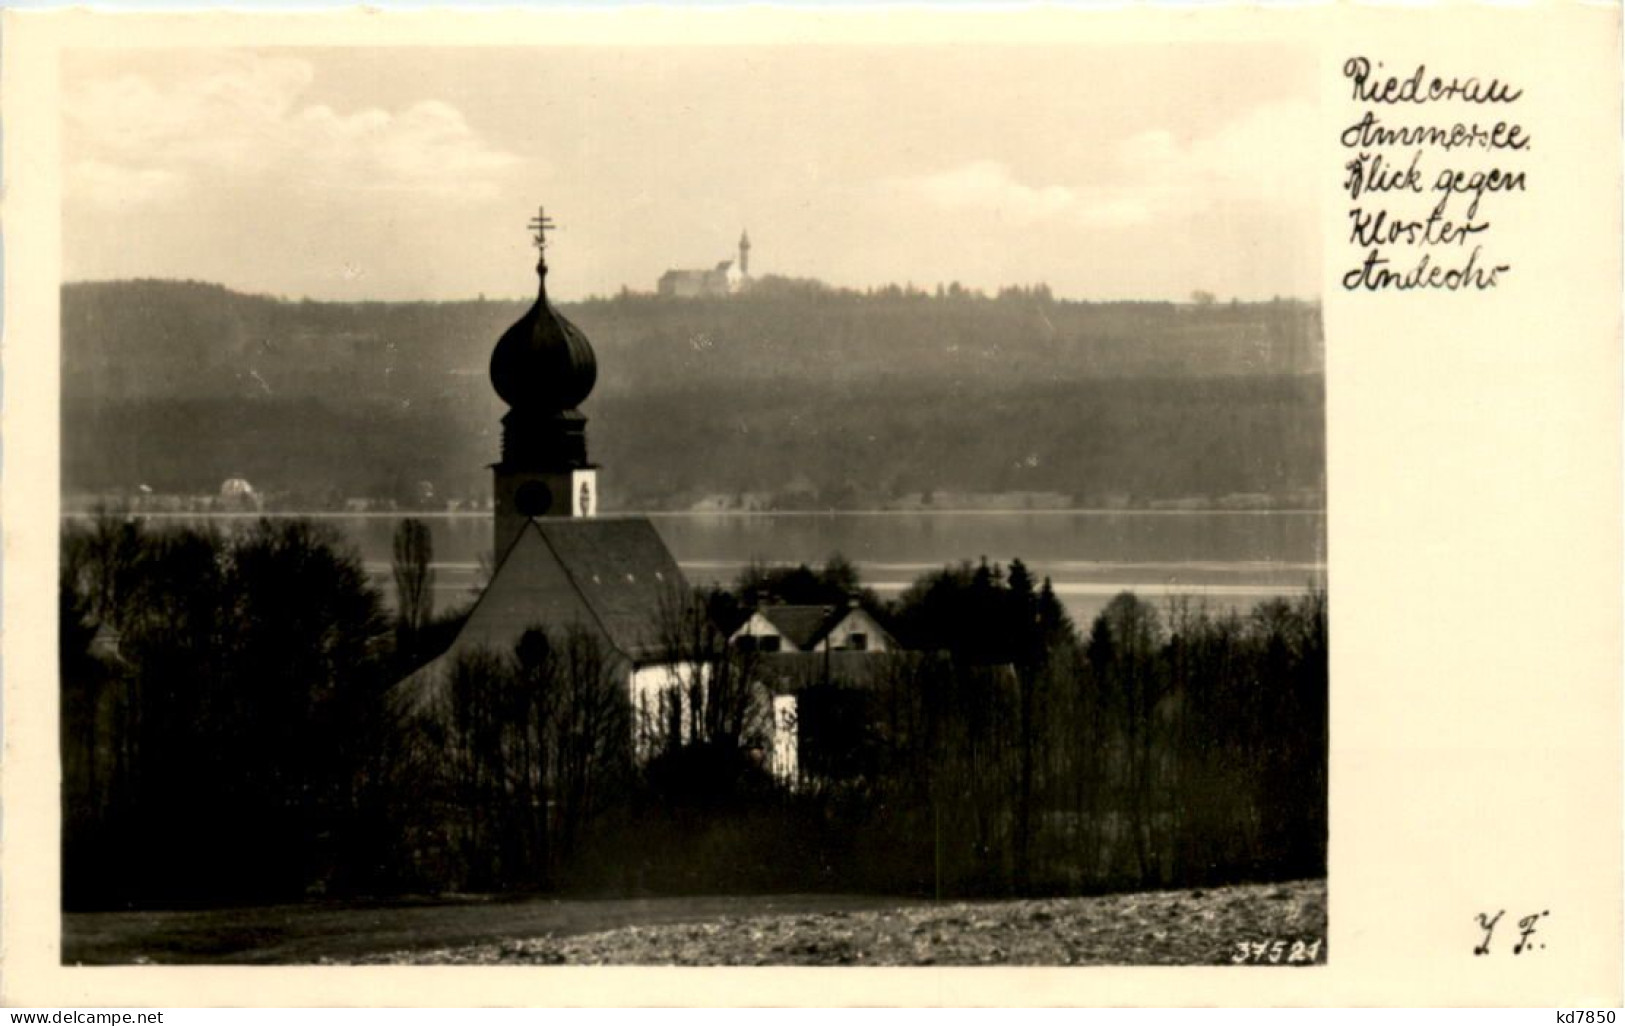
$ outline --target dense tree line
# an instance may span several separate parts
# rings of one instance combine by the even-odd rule
[[[1249,615],[1216,614],[1186,599],[1155,606],[1127,592],[1116,597],[1081,636],[1049,591],[1014,560],[1007,572],[989,565],[949,567],[917,583],[891,611],[891,627],[916,650],[893,659],[877,681],[863,688],[837,682],[801,693],[804,746],[824,749],[823,761],[837,770],[811,782],[827,802],[853,816],[843,878],[880,890],[962,894],[1066,892],[1320,874],[1325,872],[1327,729],[1327,612],[1324,592],[1260,603]]]
[[[867,508],[909,497],[930,504],[948,492],[1049,492],[1075,504],[1143,506],[1151,502],[1248,494],[1299,507],[1323,502],[1324,409],[1320,378],[1234,377],[988,385],[970,392],[927,381],[838,386],[810,381],[731,387],[722,384],[588,401],[592,458],[615,471],[604,476],[604,502],[619,508],[683,508],[707,496],[752,496],[783,508]],[[464,403],[441,400],[410,407],[327,406],[315,400],[171,400],[69,403],[64,411],[64,485],[69,492],[134,491],[143,484],[159,492],[214,494],[226,478],[242,476],[289,508],[310,510],[338,507],[347,496],[378,496],[414,508],[419,480],[430,480],[439,499],[487,497],[500,409],[482,395]]]
[[[673,601],[661,626],[669,661],[693,668],[653,709],[634,706],[621,668],[590,634],[535,629],[512,650],[467,654],[450,667],[443,690],[421,693],[397,684],[450,641],[462,613],[402,600],[391,625],[350,548],[307,522],[260,522],[226,533],[105,516],[63,536],[61,659],[65,901],[76,907],[283,899],[304,895],[549,889],[615,893],[835,889],[951,895],[1066,892],[1320,874],[1326,869],[1327,630],[1324,594],[1264,602],[1244,616],[1120,595],[1081,633],[1051,592],[1020,563],[951,566],[924,578],[892,604],[879,602],[839,557],[820,569],[750,569],[732,592]],[[771,776],[763,655],[729,645],[730,624],[757,602],[834,600],[857,595],[910,650],[879,657],[862,680],[825,677],[797,687],[801,776],[793,787]],[[404,595],[420,594],[431,553],[410,523],[397,535],[396,580]]]
[[[1323,409],[1319,307],[1296,302],[1198,305],[1058,302],[1041,288],[1008,289],[992,299],[947,286],[939,293],[891,287],[860,293],[785,282],[733,298],[683,300],[630,294],[564,306],[594,341],[602,378],[587,406],[594,456],[615,469],[605,500],[645,508],[683,506],[708,497],[741,497],[802,508],[849,508],[944,492],[1052,492],[1072,501],[1129,503],[1248,494],[1315,502],[1323,488]],[[486,497],[501,408],[485,373],[493,340],[524,310],[523,301],[440,303],[298,303],[242,295],[201,283],[136,281],[67,285],[63,290],[64,484],[70,493],[214,493],[226,478],[243,477],[290,508],[321,509],[355,496],[416,503],[419,481],[432,482],[437,499]]]
[[[357,558],[332,537],[303,521],[262,522],[232,535],[192,528],[155,531],[121,518],[103,517],[89,528],[68,530],[63,539],[61,598],[62,743],[64,756],[65,897],[71,904],[123,900],[228,900],[281,896],[334,884],[346,832],[363,805],[351,756],[359,739],[371,736],[379,691],[389,681],[388,629]]]
[[[1321,374],[1322,346],[1318,305],[1291,301],[1240,304],[1100,303],[1056,300],[1041,288],[1009,288],[992,298],[948,286],[937,294],[889,286],[864,293],[810,286],[764,287],[728,298],[681,299],[635,294],[561,305],[560,309],[586,331],[601,359],[600,395],[611,396],[710,383],[742,386],[785,377],[836,384],[925,379],[971,386],[1098,378]],[[67,284],[62,293],[64,388],[67,396],[102,399],[267,397],[426,402],[472,380],[482,388],[491,347],[503,330],[522,314],[530,299],[447,302],[295,302],[240,294],[206,283],[145,280]]]

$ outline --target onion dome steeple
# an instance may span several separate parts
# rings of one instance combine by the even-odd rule
[[[497,395],[511,408],[503,420],[502,463],[509,466],[552,471],[586,466],[585,419],[575,408],[588,397],[597,379],[596,358],[586,335],[552,306],[546,294],[546,232],[555,226],[541,209],[530,223],[538,251],[538,297],[530,309],[501,336],[490,358],[490,377]]]

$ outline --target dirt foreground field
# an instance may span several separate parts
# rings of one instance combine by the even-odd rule
[[[1055,965],[1316,964],[1326,962],[1326,881],[1314,881],[1080,898],[919,905],[880,910],[725,916],[701,922],[632,926],[573,936],[517,937],[499,942],[405,951],[348,959],[322,959],[323,964],[594,965],[685,965],[689,966],[830,965],[903,966],[958,965]]]

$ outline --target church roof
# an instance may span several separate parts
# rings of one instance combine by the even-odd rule
[[[800,649],[806,649],[820,640],[838,622],[835,607],[827,605],[805,605],[782,604],[761,606],[758,611],[785,638]]]
[[[489,374],[496,393],[512,408],[551,412],[573,409],[588,397],[597,379],[596,357],[585,334],[550,304],[545,291],[545,265],[539,265],[539,296],[527,312],[501,336],[491,355]]]
[[[663,655],[659,629],[674,611],[673,604],[688,601],[688,587],[675,560],[651,522],[643,517],[595,518],[550,518],[533,520],[521,533],[519,545],[533,532],[546,543],[568,573],[610,641],[619,652],[636,661]]]
[[[427,690],[464,654],[480,648],[508,654],[527,630],[538,627],[557,631],[579,626],[598,635],[616,652],[634,664],[657,662],[667,654],[661,628],[689,597],[689,589],[675,560],[649,520],[639,517],[549,518],[530,519],[520,530],[491,577],[448,650],[398,684],[399,698],[415,706],[427,699]]]

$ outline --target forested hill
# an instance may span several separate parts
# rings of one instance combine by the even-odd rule
[[[892,287],[863,294],[771,279],[753,292],[725,299],[671,299],[633,294],[561,306],[592,340],[600,362],[599,386],[586,405],[593,457],[605,465],[606,502],[648,508],[724,503],[841,507],[952,502],[955,494],[1020,493],[1045,503],[1146,505],[1163,501],[1317,503],[1323,487],[1322,341],[1318,306],[1296,302],[1253,304],[1086,303],[1055,301],[1040,287],[985,297],[952,289],[934,295]],[[526,302],[374,303],[290,302],[193,282],[129,281],[65,285],[62,294],[65,490],[109,494],[145,485],[158,492],[209,493],[233,475],[297,505],[330,505],[343,497],[406,498],[421,480],[433,482],[438,499],[484,497],[502,409],[485,378],[490,347]]]

